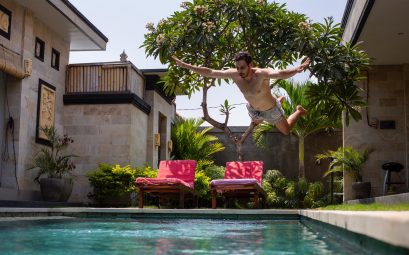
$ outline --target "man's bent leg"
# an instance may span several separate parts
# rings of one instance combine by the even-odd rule
[[[299,105],[294,113],[290,115],[287,119],[283,119],[283,120],[276,124],[276,128],[285,135],[289,135],[291,131],[298,119],[302,116],[307,114],[307,112],[303,107]]]

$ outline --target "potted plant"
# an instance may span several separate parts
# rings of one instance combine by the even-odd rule
[[[328,170],[324,173],[324,177],[332,173],[344,171],[352,176],[355,182],[352,183],[352,188],[355,193],[355,198],[358,199],[366,198],[370,196],[371,184],[370,182],[363,182],[362,177],[362,172],[363,166],[369,157],[369,154],[373,151],[368,149],[364,149],[361,151],[354,149],[351,147],[340,147],[335,151],[329,151],[323,154],[316,155],[317,161],[328,158],[332,159],[329,165]]]
[[[73,139],[65,135],[62,137],[58,135],[56,129],[53,127],[40,128],[44,133],[48,142],[48,146],[41,148],[39,152],[34,157],[32,163],[27,170],[38,169],[37,175],[34,180],[40,184],[40,189],[42,194],[43,200],[47,201],[62,202],[66,202],[71,194],[73,185],[73,180],[71,172],[75,167],[74,163],[71,161],[72,157],[76,157],[76,155],[70,154],[64,154],[63,151],[66,150],[69,144],[73,143]]]

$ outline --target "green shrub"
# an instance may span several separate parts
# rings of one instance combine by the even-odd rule
[[[195,193],[201,201],[203,205],[211,199],[210,184],[211,180],[218,179],[222,179],[224,176],[224,171],[225,171],[224,167],[214,165],[210,165],[206,161],[205,164],[202,164],[202,161],[198,161],[197,168],[196,166],[195,183]],[[205,167],[202,166],[205,165]]]
[[[196,171],[195,176],[195,192],[199,199],[208,199],[210,195],[210,189],[209,187],[211,180],[206,174],[204,171],[198,170],[200,171]]]
[[[225,171],[225,167],[215,165],[211,165],[207,167],[204,170],[205,173],[211,180],[222,179],[224,178]]]
[[[309,183],[307,192],[306,192],[304,196],[303,203],[305,208],[315,208],[323,206],[326,204],[323,199],[323,193],[324,195],[323,188],[323,184],[320,182],[316,182],[312,183]]]
[[[301,178],[297,181],[289,180],[281,174],[281,172],[277,170],[268,170],[265,175],[263,182],[263,186],[267,194],[266,203],[268,207],[279,208],[313,208],[322,206],[325,204],[324,199],[323,184],[319,182],[310,183],[305,178]]]
[[[137,168],[132,168],[128,165],[122,167],[119,165],[99,164],[98,169],[86,175],[88,178],[93,188],[93,193],[88,194],[88,197],[94,200],[98,204],[104,206],[109,206],[113,205],[122,206],[130,206],[130,194],[136,191],[136,187],[134,183],[137,177],[157,177],[157,171],[148,166]]]

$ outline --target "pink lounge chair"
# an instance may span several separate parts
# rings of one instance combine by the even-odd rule
[[[179,194],[179,207],[184,209],[184,199],[185,193],[193,193],[194,189],[194,184],[196,161],[194,160],[170,160],[168,161],[161,161],[159,167],[158,174],[158,178],[137,178],[135,182],[138,189],[138,207],[143,209],[143,197],[144,193],[151,193],[155,195],[171,195],[168,193]]]
[[[224,179],[215,180],[211,181],[212,199],[212,208],[215,209],[216,207],[216,199],[217,193],[232,197],[245,196],[253,195],[255,204],[255,208],[259,208],[259,199],[260,195],[265,199],[266,194],[262,187],[263,163],[262,161],[246,161],[244,162],[226,162],[226,167]]]

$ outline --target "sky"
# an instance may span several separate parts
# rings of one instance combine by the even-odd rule
[[[82,63],[118,61],[124,49],[129,59],[138,69],[145,69],[168,68],[161,64],[159,60],[145,56],[145,50],[140,47],[144,40],[144,35],[147,31],[145,25],[149,22],[157,23],[163,18],[169,17],[174,12],[181,9],[180,4],[186,0],[151,0],[147,1],[131,0],[119,0],[115,1],[101,0],[69,0],[72,4],[94,24],[109,40],[105,51],[75,52],[70,52],[70,63]],[[208,104],[210,116],[219,121],[224,122],[224,118],[219,111],[219,106],[227,99],[230,105],[236,106],[230,114],[229,126],[248,126],[251,121],[245,105],[246,101],[236,85],[232,84],[223,84],[219,87],[213,88],[208,91]],[[276,0],[273,2],[285,3],[288,10],[306,14],[313,22],[323,22],[326,17],[332,16],[337,23],[341,22],[347,0]],[[177,112],[184,117],[200,118],[204,115],[200,106],[203,93],[197,92],[189,98],[185,96],[177,96],[176,101]],[[293,79],[300,82],[305,81],[308,77],[307,73],[296,74]]]

